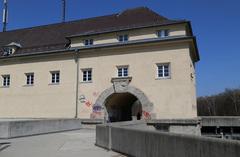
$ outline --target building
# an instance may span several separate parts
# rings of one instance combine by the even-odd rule
[[[200,59],[195,38],[192,31],[190,22],[185,20],[172,20],[162,16],[145,7],[124,10],[120,13],[75,21],[61,23],[9,31],[0,33],[0,81],[1,85],[0,92],[0,118],[56,118],[61,117],[68,118],[101,119],[105,118],[114,121],[131,120],[132,118],[157,119],[186,118],[193,118],[197,117],[196,105],[195,64]]]

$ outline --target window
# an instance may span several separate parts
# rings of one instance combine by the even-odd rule
[[[52,73],[51,71],[52,78],[51,83],[54,84],[58,84],[60,81],[60,72],[58,71],[53,71]]]
[[[93,45],[93,39],[88,39],[84,40],[84,45],[87,46]]]
[[[157,30],[157,35],[159,38],[163,38],[169,36],[169,30],[159,30],[158,32]]]
[[[9,47],[5,47],[7,48],[4,48],[4,52],[3,54],[4,56],[8,56],[12,54],[13,54],[13,48]]]
[[[26,76],[26,80],[27,78],[26,83],[28,85],[33,85],[34,83],[34,73],[27,73]]]
[[[128,41],[128,37],[129,38],[127,34],[123,35],[119,35],[118,38],[119,42],[124,42]]]
[[[120,66],[122,67],[118,67],[118,77],[128,77],[128,66]]]
[[[90,69],[84,69],[83,71],[82,69],[83,75],[83,82],[88,82],[92,81],[92,70]]]
[[[163,64],[157,64],[158,70],[158,78],[170,78],[170,64],[169,63],[165,63]]]
[[[11,86],[10,85],[10,75],[4,75],[2,76],[3,80],[3,84],[1,84],[5,87]]]

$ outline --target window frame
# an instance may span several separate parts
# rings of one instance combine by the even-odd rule
[[[54,71],[50,71],[51,77],[51,82],[50,80],[51,83],[49,84],[60,84],[60,71],[58,70]],[[58,80],[57,77],[57,73],[58,75]]]
[[[10,87],[11,83],[11,78],[10,74],[4,74],[6,75],[2,75],[2,87]]]
[[[32,72],[30,73],[25,73],[26,79],[26,86],[33,86],[34,85],[35,77],[34,73]]]
[[[157,79],[170,79],[171,77],[171,66],[170,62],[165,62],[167,63],[159,63],[155,64],[157,65]],[[165,73],[165,66],[168,66],[168,76],[165,75],[166,71]],[[162,66],[162,76],[160,76],[160,71],[159,67]]]
[[[129,77],[129,65],[120,65],[122,66],[117,66],[117,76],[118,78],[122,78]],[[125,77],[125,67],[127,70],[127,74]],[[121,72],[118,71],[121,69]],[[121,74],[121,75],[118,74],[122,73]]]
[[[92,68],[83,68],[85,69],[81,69],[82,73],[82,82],[87,83],[91,83],[93,79],[92,77],[94,76],[92,75],[93,71]],[[87,72],[86,73],[86,74],[83,73]],[[87,76],[84,76],[85,75]]]

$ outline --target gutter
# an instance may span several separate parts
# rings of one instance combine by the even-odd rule
[[[195,36],[179,36],[175,37],[167,37],[163,39],[159,38],[145,39],[133,41],[131,41],[120,43],[101,44],[97,45],[85,46],[70,48],[69,49],[69,50],[73,50],[77,48],[79,51],[84,50],[88,50],[100,48],[107,48],[123,46],[135,45],[149,43],[164,42],[177,41],[188,40],[192,40],[193,42],[194,47],[196,51],[195,55],[194,53],[196,63],[198,60],[199,62],[199,54]]]
[[[78,53],[78,49],[75,49],[75,56],[74,60],[75,58],[76,68],[76,100],[75,101],[76,105],[75,103],[76,107],[75,110],[75,114],[74,118],[78,118],[78,101],[79,97],[78,99],[79,93],[79,60]]]
[[[107,48],[123,46],[135,45],[148,43],[165,42],[176,41],[191,40],[193,41],[194,47],[196,50],[196,54],[194,54],[196,58],[195,58],[197,62],[199,59],[198,49],[197,47],[196,40],[195,36],[177,36],[175,37],[167,37],[163,39],[159,38],[143,39],[141,40],[131,41],[120,43],[101,44],[97,45],[85,46],[70,48],[63,49],[59,50],[49,51],[39,52],[24,54],[15,55],[4,57],[0,57],[0,60],[9,59],[17,57],[33,56],[42,55],[53,54],[57,54],[61,52],[63,53],[71,51],[74,52],[76,52],[76,48],[78,50],[78,54],[81,50],[88,50],[102,48]]]
[[[23,54],[25,53],[21,54],[16,54],[8,56],[0,57],[0,60],[15,58],[20,57],[35,56],[43,55],[59,53],[69,51],[75,51],[72,49],[62,49],[58,50],[53,50],[49,51],[37,52],[27,53]]]

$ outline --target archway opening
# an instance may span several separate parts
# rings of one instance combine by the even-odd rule
[[[132,94],[128,93],[115,93],[111,95],[106,99],[105,104],[108,114],[109,121],[111,122],[126,121],[130,121],[134,119],[136,119],[140,120],[142,115],[142,106],[140,102],[137,97]]]

